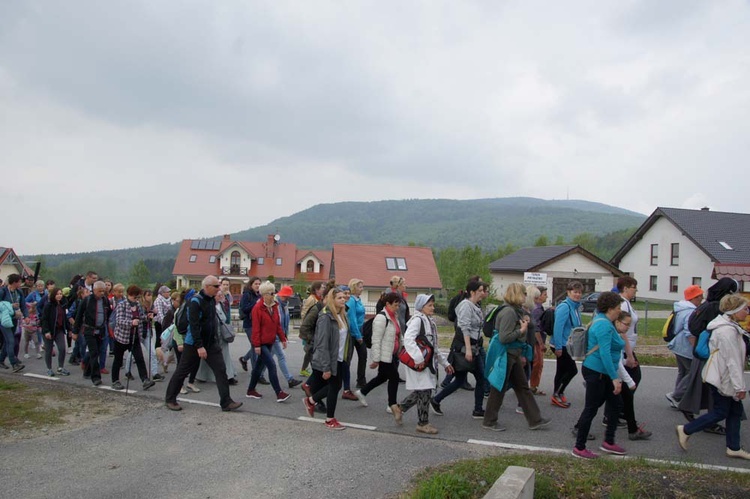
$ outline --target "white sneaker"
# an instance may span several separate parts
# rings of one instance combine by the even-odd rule
[[[392,414],[393,413],[391,408],[389,405],[387,408],[386,406],[386,411],[388,414]]]
[[[362,406],[367,407],[368,405],[365,395],[358,389],[354,393],[357,398],[358,399]]]
[[[37,353],[37,354],[36,358],[38,359],[42,359],[42,357],[41,353]]]
[[[24,359],[29,359],[30,357],[31,356],[27,353],[25,354],[24,355]]]
[[[741,448],[740,449],[735,451],[728,448],[726,450],[726,455],[729,457],[747,459],[745,460],[750,460],[750,453]]]

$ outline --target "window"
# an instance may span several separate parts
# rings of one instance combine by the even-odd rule
[[[197,289],[201,288],[202,284],[203,283],[199,280],[189,280],[189,287],[192,288]]]
[[[719,243],[724,249],[729,250],[733,250],[733,249],[727,242],[723,241],[718,241]]]
[[[196,262],[197,258],[197,255],[194,254],[190,256],[189,261],[191,263],[192,263]]]
[[[407,266],[405,258],[401,257],[386,257],[386,266],[388,270],[396,270],[405,271],[407,270]]]
[[[649,290],[652,291],[657,291],[657,276],[653,275],[651,275],[649,281]]]
[[[276,263],[275,261],[276,266],[281,266],[282,264],[282,258],[276,258]]]
[[[655,267],[658,263],[658,244],[652,244],[650,247],[650,265]]]
[[[209,259],[209,263],[215,263],[216,261],[216,257],[215,255],[211,255]]]
[[[679,243],[672,243],[671,246],[671,263],[670,261],[671,266],[678,266],[679,264]]]
[[[239,252],[237,251],[233,251],[230,256],[230,265],[233,266],[239,267],[241,262],[241,256]]]
[[[306,272],[309,273],[314,273],[314,261],[312,260],[308,260],[306,266]]]
[[[676,276],[670,276],[669,292],[673,293],[677,293],[678,291],[678,277]]]
[[[257,260],[257,265],[264,265],[264,257],[258,257]]]
[[[694,285],[701,286],[702,282],[702,278],[700,277],[693,277],[692,280],[692,284]]]

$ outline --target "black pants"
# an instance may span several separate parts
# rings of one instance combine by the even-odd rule
[[[563,347],[561,356],[557,358],[556,367],[556,372],[554,380],[554,394],[563,394],[567,386],[577,374],[578,370],[575,362],[569,354],[566,347]]]
[[[628,433],[636,433],[638,429],[634,408],[634,391],[631,391],[623,382],[622,387],[623,415],[628,425]],[[642,375],[640,367],[639,365],[634,368],[625,367],[626,370],[636,384],[636,385],[640,386]],[[633,356],[636,361],[638,360],[634,352]]]
[[[193,345],[185,344],[183,350],[181,358],[175,372],[170,380],[166,393],[166,402],[171,403],[176,403],[177,396],[185,380],[199,364],[200,360],[197,349]],[[221,350],[216,341],[207,351],[207,356],[205,361],[214,373],[215,378],[220,397],[220,407],[225,408],[234,401],[231,398],[226,369]]]
[[[356,386],[363,386],[367,384],[366,376],[366,372],[368,355],[367,348],[363,341],[354,341],[354,347],[357,353],[358,358],[357,369]],[[396,401],[388,403],[391,405],[397,402]]]
[[[140,379],[144,382],[148,377],[148,373],[143,356],[140,343],[136,337],[130,344],[123,344],[113,339],[114,345],[114,357],[111,374],[112,380],[113,383],[119,380],[120,374],[120,370],[122,366],[124,353],[129,350],[131,352],[132,358],[135,362],[137,367]]]
[[[618,422],[618,416],[622,406],[622,400],[620,395],[615,395],[612,380],[609,376],[590,369],[582,366],[583,377],[586,382],[585,406],[576,425],[578,432],[575,446],[580,450],[585,449],[588,436],[592,422],[601,406],[605,404],[605,415],[607,419],[607,426],[604,441],[611,444],[615,443],[615,434]]]
[[[66,351],[66,333],[64,329],[63,330],[59,330],[52,334],[51,340],[44,336],[45,356],[45,362],[48,370],[52,370],[52,357],[53,345],[57,344],[58,354],[58,367],[62,368],[64,364]]]
[[[375,388],[388,381],[388,405],[390,406],[397,403],[397,395],[399,382],[398,361],[395,357],[391,363],[383,362],[379,362],[378,372],[377,376],[369,381],[361,391],[365,396]]]
[[[311,379],[310,389],[313,394],[312,397],[316,404],[326,398],[327,418],[334,418],[338,395],[342,382],[341,374],[347,365],[343,362],[338,362],[337,375],[333,375],[327,380],[323,380],[323,372],[313,369],[313,373]]]
[[[87,330],[84,334],[84,338],[88,349],[88,361],[84,372],[84,376],[90,376],[93,383],[98,380],[101,381],[100,364],[99,359],[100,351],[103,339],[103,331],[97,332],[100,334],[94,334],[94,331]]]

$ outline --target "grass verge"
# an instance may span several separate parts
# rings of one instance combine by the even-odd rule
[[[750,487],[750,474],[702,470],[684,466],[655,464],[639,459],[601,459],[589,461],[576,460],[572,457],[517,454],[461,461],[425,470],[415,477],[412,487],[403,494],[401,498],[424,499],[437,497],[446,498],[474,498],[483,496],[507,467],[512,465],[534,468],[536,472],[534,498],[588,498],[599,497],[622,498],[650,497],[671,498],[705,497],[745,498]]]
[[[55,392],[36,389],[20,383],[0,380],[0,430],[5,430],[21,428],[37,428],[64,423],[65,409],[45,402],[45,398],[59,399],[59,394]]]

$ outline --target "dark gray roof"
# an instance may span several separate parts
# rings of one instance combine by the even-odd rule
[[[624,256],[637,241],[641,239],[658,218],[664,217],[676,226],[686,237],[692,241],[715,263],[750,263],[750,214],[669,208],[657,208],[654,212],[622,247],[611,260],[613,264],[618,264]],[[726,243],[731,249],[726,249],[720,242]]]
[[[565,246],[548,246],[523,248],[509,255],[490,263],[489,267],[490,271],[513,271],[526,272],[539,266],[548,261],[558,257],[578,247],[574,245],[567,245]]]

